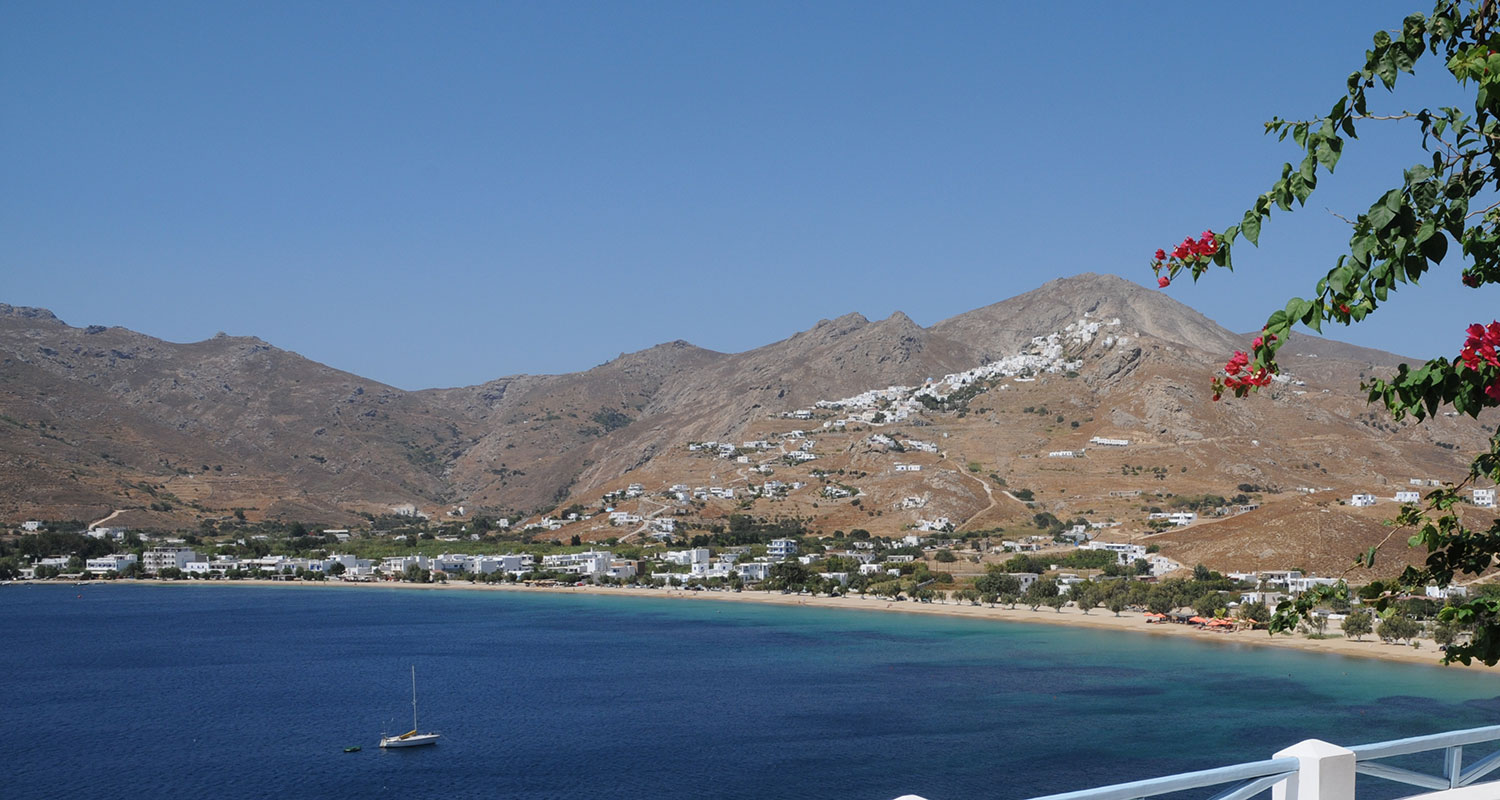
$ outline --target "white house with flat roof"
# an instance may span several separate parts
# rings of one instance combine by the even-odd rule
[[[690,567],[696,564],[708,564],[710,560],[710,548],[693,548],[684,550],[667,552],[663,558],[667,562],[682,566]]]
[[[112,572],[121,573],[131,564],[137,563],[137,556],[133,553],[127,554],[116,554],[88,559],[85,564],[86,570],[91,573],[100,575]]]
[[[147,574],[155,574],[166,568],[186,569],[189,562],[206,561],[206,556],[201,555],[188,548],[154,548],[145,552],[142,566]]]
[[[769,576],[772,564],[758,561],[734,565],[734,569],[744,581],[756,582],[766,580]]]
[[[1496,503],[1496,491],[1494,488],[1482,489],[1477,488],[1472,490],[1472,501],[1474,505],[1482,507],[1491,508],[1495,507]]]
[[[1096,540],[1087,542],[1081,545],[1079,549],[1092,550],[1103,550],[1112,552],[1116,554],[1118,563],[1123,564],[1133,563],[1137,559],[1144,559],[1147,555],[1146,546],[1126,543],[1101,542]]]
[[[1376,505],[1376,499],[1373,494],[1363,493],[1358,493],[1351,496],[1350,505],[1356,507],[1369,507]]]
[[[768,555],[773,558],[779,559],[783,559],[795,556],[798,552],[798,545],[796,540],[792,539],[775,539],[770,542],[768,546]]]
[[[570,573],[582,576],[608,575],[613,558],[612,553],[608,551],[595,551],[591,550],[580,553],[550,555],[543,557],[543,567],[547,570]]]

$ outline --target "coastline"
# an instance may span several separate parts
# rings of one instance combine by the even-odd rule
[[[1213,632],[1188,625],[1146,622],[1141,612],[1123,612],[1118,618],[1104,608],[1085,614],[1070,606],[1059,611],[965,605],[951,603],[893,602],[878,598],[809,596],[747,590],[743,592],[674,590],[592,586],[560,586],[534,587],[512,584],[472,584],[466,581],[424,584],[397,582],[364,583],[335,581],[315,582],[250,579],[230,581],[174,581],[136,578],[123,584],[169,586],[250,586],[315,589],[348,588],[380,588],[419,591],[523,592],[604,596],[622,596],[716,602],[749,603],[938,616],[1088,628],[1158,636],[1185,637],[1207,643],[1220,643],[1289,649],[1307,652],[1441,667],[1439,654],[1432,646],[1417,650],[1407,645],[1385,644],[1372,634],[1362,642],[1344,638],[1312,639],[1299,635],[1273,637],[1263,631]],[[1446,666],[1459,669],[1492,669],[1479,664],[1467,666],[1455,663]]]

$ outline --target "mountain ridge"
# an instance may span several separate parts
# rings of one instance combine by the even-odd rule
[[[750,485],[745,464],[702,463],[686,444],[779,436],[782,416],[886,386],[920,386],[1012,356],[1069,327],[1094,326],[1098,334],[1050,346],[1077,368],[1033,375],[1001,371],[914,415],[900,425],[910,435],[939,439],[999,474],[1034,472],[1033,454],[1086,441],[1085,434],[1159,442],[1150,446],[1202,448],[1203,469],[1261,479],[1301,469],[1280,458],[1216,453],[1208,443],[1253,432],[1256,426],[1309,425],[1387,438],[1379,457],[1349,456],[1350,464],[1448,463],[1455,448],[1480,434],[1446,419],[1424,429],[1386,430],[1351,389],[1370,369],[1403,360],[1395,355],[1300,336],[1284,350],[1291,377],[1264,402],[1236,415],[1207,400],[1207,377],[1244,339],[1162,293],[1111,275],[1083,274],[922,327],[901,311],[873,321],[856,312],[821,321],[787,338],[738,353],[719,353],[679,339],[621,355],[580,373],[506,376],[472,386],[405,391],[315,362],[252,337],[219,336],[179,345],[121,328],[71,327],[46,310],[0,304],[0,478],[23,489],[0,502],[0,518],[97,518],[124,508],[135,525],[168,527],[212,522],[238,507],[254,518],[298,516],[346,525],[409,504],[435,514],[459,505],[517,517],[593,497],[633,478],[670,484],[678,474]],[[973,519],[990,500],[960,471],[943,470],[878,491],[898,495],[932,483],[954,515]],[[880,460],[832,425],[840,411],[819,412],[811,421],[841,451],[818,455],[839,468],[865,473]],[[785,509],[843,525],[850,509],[788,500]],[[1317,374],[1320,397],[1294,383],[1307,370]],[[883,431],[871,407],[852,426]],[[1022,412],[1035,406],[1054,410],[1048,418]]]

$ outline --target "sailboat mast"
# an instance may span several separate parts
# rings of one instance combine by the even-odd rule
[[[413,731],[418,730],[417,719],[417,701],[415,677],[415,669],[413,664],[411,668],[412,684],[413,725]]]

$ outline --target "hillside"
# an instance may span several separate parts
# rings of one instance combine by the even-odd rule
[[[44,310],[0,305],[0,482],[0,519],[102,519],[137,527],[191,527],[230,515],[349,524],[408,504],[436,516],[456,509],[519,518],[575,503],[597,509],[604,493],[640,483],[644,494],[619,508],[708,525],[732,512],[804,518],[812,529],[898,534],[925,519],[1008,537],[1032,532],[1035,514],[1120,523],[1106,537],[1147,536],[1147,514],[1205,496],[1252,495],[1260,510],[1157,537],[1165,549],[1225,570],[1251,558],[1318,568],[1348,561],[1343,547],[1306,547],[1326,527],[1329,506],[1308,506],[1303,489],[1329,500],[1363,490],[1386,496],[1414,478],[1456,480],[1486,436],[1486,424],[1445,416],[1421,426],[1396,425],[1365,403],[1357,381],[1402,360],[1398,356],[1301,336],[1282,350],[1289,377],[1258,398],[1209,402],[1208,377],[1244,339],[1167,296],[1113,276],[1081,275],[923,328],[901,313],[876,322],[851,313],[756,350],[726,355],[678,341],[627,354],[580,374],[505,377],[474,387],[406,392],[325,366],[252,338],[226,337],[178,345],[120,328],[71,327]],[[559,533],[597,539],[627,534],[597,518],[570,524]],[[673,485],[734,490],[734,498],[678,498],[662,494]],[[1350,516],[1350,544],[1375,534],[1381,517]],[[1234,531],[1232,547],[1184,535],[1198,528]],[[727,459],[692,443],[731,444]],[[1129,444],[1089,444],[1094,436]]]

